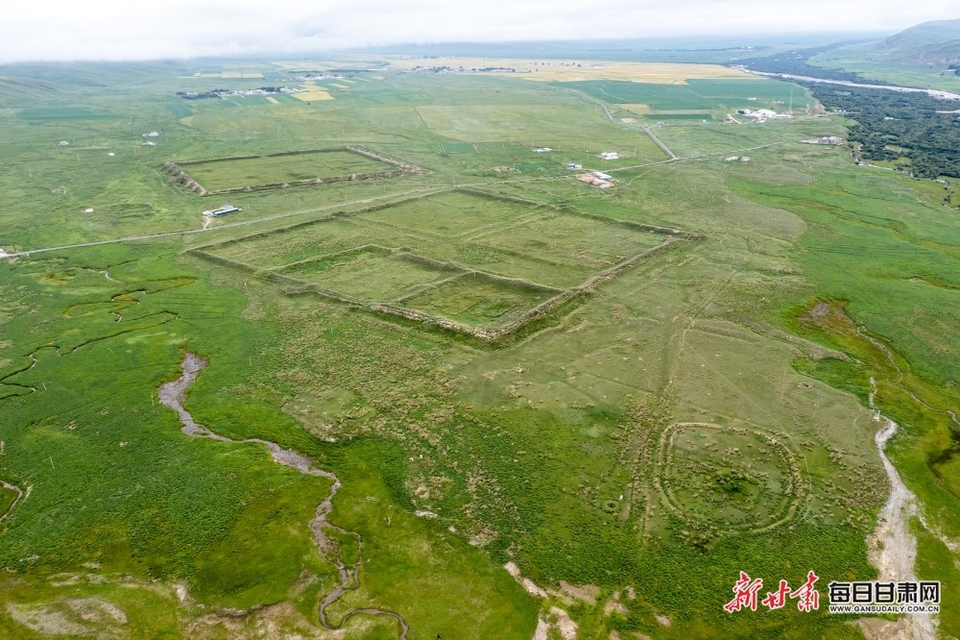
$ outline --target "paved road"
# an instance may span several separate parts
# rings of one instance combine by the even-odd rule
[[[612,122],[615,121],[613,117],[604,103],[578,90],[572,89],[570,90],[579,95],[583,98],[597,105],[602,109],[604,113],[606,118]]]
[[[670,157],[669,162],[675,161],[680,158],[662,142],[650,129],[650,127],[642,127],[642,129],[653,142],[665,153]],[[573,90],[582,97],[591,102],[599,106],[603,111],[606,118],[612,122],[616,122],[606,105],[602,102],[578,90]]]
[[[643,129],[650,139],[663,151],[669,156],[671,161],[679,160],[679,157],[671,150],[654,134],[649,126],[645,126]]]

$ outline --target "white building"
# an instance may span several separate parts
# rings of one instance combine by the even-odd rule
[[[241,209],[232,205],[228,204],[223,204],[219,209],[203,211],[201,215],[212,217],[218,217],[230,213],[237,212],[241,211]]]

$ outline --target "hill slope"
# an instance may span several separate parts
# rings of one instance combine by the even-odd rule
[[[910,65],[943,66],[960,63],[960,19],[954,20],[932,21],[917,25],[885,39],[876,45],[877,50],[883,52],[888,60]]]

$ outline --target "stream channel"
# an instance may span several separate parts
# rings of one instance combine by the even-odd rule
[[[319,607],[319,618],[323,626],[331,630],[341,629],[354,615],[368,615],[389,616],[397,621],[401,629],[400,640],[406,640],[409,627],[401,615],[389,610],[374,608],[354,609],[345,614],[338,625],[331,624],[326,617],[326,608],[335,602],[348,591],[359,587],[359,572],[362,561],[362,541],[355,532],[345,530],[329,522],[327,518],[332,509],[332,500],[342,486],[340,479],[333,473],[313,466],[309,458],[295,451],[283,448],[273,442],[255,438],[236,440],[222,436],[197,423],[183,405],[187,390],[192,386],[200,372],[207,366],[207,362],[198,355],[187,352],[182,360],[182,375],[176,380],[160,385],[158,392],[161,403],[177,412],[182,424],[181,432],[189,436],[236,444],[256,444],[265,446],[277,464],[293,468],[306,475],[319,476],[333,481],[328,496],[316,509],[315,516],[310,525],[320,557],[336,567],[341,582],[321,600]],[[357,562],[351,566],[347,566],[339,552],[338,544],[330,540],[323,531],[328,528],[344,534],[356,537],[359,550]]]

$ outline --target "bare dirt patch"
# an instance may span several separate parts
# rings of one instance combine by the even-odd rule
[[[577,623],[572,620],[567,612],[557,607],[552,607],[550,610],[551,617],[554,621],[554,625],[558,630],[563,640],[575,640],[577,635],[578,627]]]
[[[568,595],[576,600],[580,600],[592,606],[596,605],[597,599],[600,593],[600,588],[594,585],[583,585],[579,586],[570,584],[565,581],[560,580],[561,593]]]
[[[543,589],[538,586],[529,579],[522,576],[518,566],[512,562],[508,562],[504,567],[508,572],[526,591],[532,595],[540,598],[544,598],[548,597],[548,593]]]
[[[533,640],[548,640],[549,635],[550,625],[544,620],[540,618],[534,633]]]
[[[614,613],[618,613],[624,615],[628,614],[629,610],[620,602],[612,598],[606,602],[604,606],[604,615],[609,616]]]
[[[124,612],[113,603],[101,598],[77,598],[37,604],[24,604],[8,603],[7,610],[13,619],[35,632],[46,636],[78,636],[108,639],[123,637],[125,633],[121,626],[127,624],[127,618]]]

